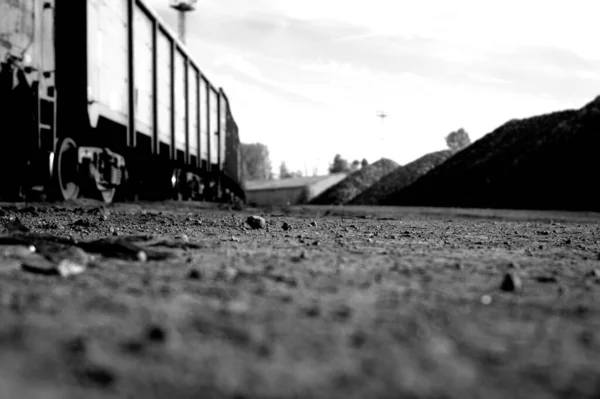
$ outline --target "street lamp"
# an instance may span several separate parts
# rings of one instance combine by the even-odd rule
[[[170,0],[170,7],[178,11],[178,19],[179,37],[182,42],[185,43],[186,27],[185,13],[193,11],[195,7],[197,0]]]

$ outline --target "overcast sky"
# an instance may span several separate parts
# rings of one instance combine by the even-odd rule
[[[427,153],[446,148],[444,136],[462,126],[475,141],[510,119],[582,106],[600,94],[600,0],[452,0],[368,0],[198,0],[196,11],[188,16],[188,45],[203,70],[215,85],[223,87],[230,100],[243,143],[260,142],[269,146],[275,174],[284,159],[291,169],[312,172],[316,166],[322,175],[337,152],[349,160],[366,158],[371,163],[384,156],[404,165]],[[176,32],[177,16],[165,0],[146,0]],[[390,114],[383,122],[376,115],[380,109]]]

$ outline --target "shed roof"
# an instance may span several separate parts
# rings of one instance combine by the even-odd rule
[[[289,188],[295,188],[308,186],[331,178],[335,178],[339,176],[346,176],[345,172],[344,173],[332,174],[320,176],[280,179],[272,180],[248,181],[246,183],[246,191],[271,190]]]

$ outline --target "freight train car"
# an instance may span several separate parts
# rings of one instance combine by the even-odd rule
[[[223,90],[213,85],[185,46],[149,7],[141,0],[0,0],[0,194],[4,200],[17,200],[34,194],[66,201],[81,196],[98,198],[108,203],[121,199],[198,199],[210,201],[246,200],[241,178],[238,127],[233,117],[229,101]]]

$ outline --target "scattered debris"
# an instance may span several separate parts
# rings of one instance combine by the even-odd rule
[[[253,229],[262,229],[266,227],[266,223],[265,219],[259,216],[249,216],[246,221],[249,226]]]

